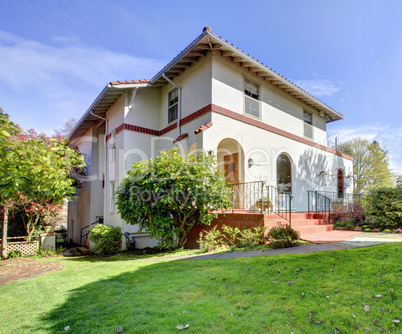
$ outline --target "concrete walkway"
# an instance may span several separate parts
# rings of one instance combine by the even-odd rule
[[[4,285],[12,282],[22,280],[39,276],[53,272],[62,269],[62,264],[58,262],[51,262],[39,261],[23,258],[16,259],[12,259],[4,260],[0,261],[0,285]]]

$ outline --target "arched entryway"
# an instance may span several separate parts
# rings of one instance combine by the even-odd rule
[[[345,190],[344,183],[344,174],[342,169],[338,169],[337,174],[337,188],[338,198],[343,199],[344,197],[344,188]]]
[[[290,159],[286,154],[283,153],[278,156],[276,164],[277,174],[277,188],[288,194],[292,194],[292,167]]]
[[[230,138],[226,138],[221,141],[218,145],[217,153],[218,167],[224,174],[227,181],[228,182],[233,185],[233,189],[236,193],[234,197],[232,198],[233,202],[234,208],[243,208],[244,204],[242,198],[245,197],[241,194],[244,192],[241,184],[244,183],[244,152],[239,142],[235,140]]]

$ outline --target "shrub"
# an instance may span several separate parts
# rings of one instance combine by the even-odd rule
[[[265,228],[264,225],[260,225],[260,226],[253,228],[244,227],[240,233],[237,246],[240,248],[247,247],[253,247],[258,245],[262,243],[264,239],[264,232]]]
[[[121,249],[122,233],[120,228],[102,224],[97,224],[93,226],[93,227],[90,233],[90,240],[95,243],[94,249],[94,253],[100,255],[107,255],[114,254],[118,253]]]
[[[340,206],[335,209],[331,215],[331,220],[334,224],[335,223],[339,221],[343,221],[343,222],[347,221],[350,223],[354,223],[352,227],[352,228],[357,226],[362,223],[365,219],[365,212],[361,205],[357,203],[347,203],[346,205]]]
[[[21,252],[16,250],[12,250],[8,252],[7,257],[8,258],[21,258],[22,256]]]
[[[355,223],[346,221],[338,221],[333,224],[335,230],[353,230],[357,228],[355,225]]]
[[[392,229],[402,228],[402,187],[391,188],[385,187],[373,190],[365,197],[365,206],[368,218],[378,227]]]
[[[371,229],[369,228],[365,228],[364,231],[367,232],[371,232]]]
[[[267,238],[273,248],[283,248],[292,247],[297,245],[297,240],[299,240],[299,233],[293,229],[290,225],[285,225],[279,224],[281,225],[271,228],[268,234]]]
[[[201,232],[200,237],[198,241],[201,250],[206,251],[210,251],[222,248],[232,247],[233,248],[237,248],[252,247],[257,245],[263,242],[264,227],[263,225],[253,228],[244,227],[241,231],[238,227],[233,227],[226,225],[222,225],[222,231],[218,230],[217,226],[207,232]]]
[[[211,251],[224,247],[223,235],[221,231],[217,229],[217,225],[214,228],[208,231],[202,231],[200,234],[198,241],[201,250],[205,252]]]

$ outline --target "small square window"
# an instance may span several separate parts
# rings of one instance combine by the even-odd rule
[[[256,117],[259,117],[259,86],[256,84],[246,79],[245,80],[244,84],[245,102],[245,113]]]
[[[178,119],[178,89],[175,89],[170,92],[169,91],[168,102],[168,123],[170,123]]]

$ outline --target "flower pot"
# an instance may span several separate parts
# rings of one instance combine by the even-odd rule
[[[54,232],[54,226],[43,226],[45,233],[49,233]]]

